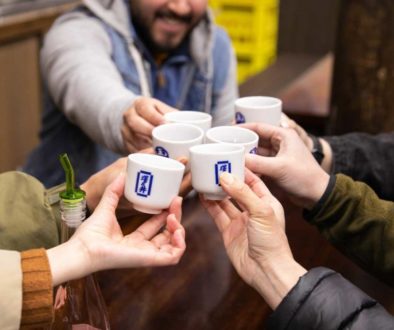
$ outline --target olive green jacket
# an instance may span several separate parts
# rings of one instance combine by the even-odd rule
[[[366,184],[354,181],[348,176],[341,174],[331,177],[331,184],[322,199],[312,211],[304,214],[305,218],[317,227],[322,234],[334,245],[346,255],[366,270],[392,286],[394,285],[394,203],[379,199],[373,190]]]
[[[0,304],[1,315],[0,320],[0,329],[9,330],[18,329],[21,321],[22,299],[22,278],[21,259],[19,251],[40,247],[49,248],[59,244],[60,218],[58,206],[56,202],[57,190],[64,187],[57,187],[47,191],[40,182],[34,178],[21,172],[7,172],[0,175],[0,259],[1,263],[0,272],[0,291],[1,295]]]
[[[0,249],[21,251],[39,247],[49,248],[59,244],[60,222],[60,217],[57,202],[50,206],[52,196],[57,196],[57,194],[52,194],[50,190],[46,190],[40,182],[31,176],[20,172],[7,172],[0,174]]]

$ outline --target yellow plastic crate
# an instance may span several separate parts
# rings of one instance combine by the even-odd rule
[[[231,39],[236,52],[238,63],[238,82],[241,83],[249,77],[259,72],[269,65],[274,59],[276,55],[277,32],[278,26],[278,0],[241,0],[209,0],[209,5],[213,11],[216,23],[226,29]]]

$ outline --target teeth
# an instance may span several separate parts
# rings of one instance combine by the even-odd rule
[[[164,19],[167,23],[174,24],[180,24],[181,22],[179,20],[171,18],[166,18]]]
[[[182,22],[180,20],[172,18],[166,17],[162,18],[165,19],[163,20],[170,24],[182,24]]]

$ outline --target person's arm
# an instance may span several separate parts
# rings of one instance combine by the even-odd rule
[[[377,276],[390,285],[394,285],[394,203],[380,199],[369,186],[361,182],[357,182],[342,174],[337,174],[331,192],[327,193],[323,201],[310,211],[304,213],[305,218],[312,224],[316,226],[325,237],[340,250],[367,271]]]
[[[229,198],[218,202],[201,199],[203,205],[214,220],[222,235],[225,248],[232,263],[239,274],[248,284],[255,288],[274,310],[306,271],[302,266],[295,261],[292,255],[284,229],[284,212],[282,206],[271,194],[260,179],[250,171],[246,170],[245,183],[228,173],[222,173],[220,177],[221,187],[241,206],[241,210],[233,205]]]
[[[0,258],[2,266],[0,269],[0,309],[2,314],[0,320],[0,329],[13,329],[40,328],[49,324],[52,319],[52,283],[49,265],[45,249],[37,249],[24,251],[21,253],[15,251],[5,250],[0,250]]]
[[[1,312],[0,323],[0,329],[18,329],[20,324],[22,304],[22,279],[21,260],[19,252],[7,250],[0,250],[0,258],[1,262],[0,273],[0,308]]]
[[[123,113],[131,106],[137,95],[126,89],[120,75],[111,59],[111,42],[101,23],[96,19],[79,12],[71,12],[60,18],[50,30],[46,36],[41,54],[41,66],[44,79],[51,96],[70,121],[77,125],[94,141],[101,144],[114,151],[124,152],[125,148],[121,134],[121,127],[123,123]]]
[[[122,232],[117,220],[115,213],[120,198],[123,194],[125,181],[125,175],[122,173],[107,187],[100,202],[91,216],[80,225],[69,241],[47,250],[47,254],[51,270],[53,285],[57,285],[69,280],[82,277],[90,273],[106,269],[171,265],[178,262],[186,248],[184,237],[185,235],[184,229],[180,223],[181,217],[181,205],[182,201],[179,196],[173,200],[168,211],[163,212],[150,218],[133,232],[125,236]]]
[[[338,329],[342,328],[351,329],[392,329],[394,322],[394,318],[378,303],[340,275],[332,270],[322,267],[318,267],[310,270],[304,275],[300,279],[268,319],[265,328],[278,330],[285,329]]]
[[[362,181],[369,185],[376,193],[380,198],[394,200],[394,172],[392,164],[394,164],[394,132],[374,135],[363,133],[352,133],[339,136],[325,136],[322,140],[326,142],[332,151],[332,173],[342,173],[347,175],[358,181]]]
[[[55,215],[45,197],[46,191],[42,183],[33,177],[21,172],[13,171],[0,174],[0,205],[0,249],[14,250],[21,251],[33,248],[40,247],[51,248],[59,243],[59,234],[60,222],[57,222]]]
[[[22,303],[20,329],[31,328],[38,328],[46,326],[52,321],[53,311],[53,299],[52,280],[50,267],[45,249],[41,248],[42,249],[36,249],[24,251],[21,254],[22,286]]]
[[[394,238],[394,204],[383,200],[379,199],[367,185],[354,182],[350,179],[340,175],[337,183],[325,172],[321,168],[313,158],[307,147],[294,131],[262,124],[246,125],[257,132],[260,137],[259,155],[247,155],[246,160],[247,167],[256,173],[269,177],[281,188],[292,197],[293,201],[300,207],[310,210],[312,214],[312,221],[329,240],[339,247],[348,255],[368,271],[378,275],[390,283],[393,284],[394,264],[393,246]]]
[[[92,216],[87,219],[77,230],[69,241],[47,250],[39,249],[24,251],[20,254],[12,251],[0,251],[1,262],[4,266],[0,272],[1,278],[0,285],[2,296],[0,300],[3,316],[0,324],[20,324],[22,328],[32,326],[40,327],[47,325],[52,321],[53,309],[52,287],[73,279],[77,279],[97,271],[114,268],[128,268],[171,265],[177,263],[185,250],[185,232],[180,223],[181,217],[181,198],[174,198],[169,210],[152,217],[133,232],[124,236],[115,216],[115,210],[124,189],[124,175],[120,175],[106,189],[100,202]]]
[[[211,111],[213,117],[212,126],[231,125],[234,121],[234,102],[238,96],[237,69],[236,56],[230,40],[226,33],[221,28],[215,27],[215,44],[212,53],[214,65],[213,88]]]
[[[203,204],[214,219],[222,236],[226,250],[236,270],[244,280],[258,291],[274,311],[267,325],[269,329],[332,329],[345,328],[356,329],[389,328],[393,323],[393,318],[376,302],[333,271],[323,268],[317,268],[307,271],[293,259],[284,229],[284,214],[282,206],[271,194],[259,178],[250,171],[246,171],[245,183],[230,174],[225,173],[221,175],[220,182],[223,188],[237,204],[239,209],[228,199],[218,202],[209,201],[202,199]]]
[[[377,194],[381,198],[390,200],[394,200],[394,186],[390,183],[394,181],[394,170],[392,170],[392,165],[394,161],[394,132],[379,134],[375,135],[364,133],[357,132],[334,136],[330,136],[316,137],[320,142],[322,146],[324,157],[320,166],[328,173],[342,173],[347,175],[358,181],[362,181],[368,184]],[[303,128],[294,121],[286,116],[283,116],[283,122],[285,127],[293,128],[311,152],[313,148],[313,143],[312,139]]]

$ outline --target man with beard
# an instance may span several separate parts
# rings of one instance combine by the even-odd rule
[[[237,96],[236,69],[235,56],[228,37],[224,31],[213,24],[212,17],[207,7],[207,0],[84,0],[81,6],[59,18],[46,36],[41,55],[41,65],[46,91],[40,145],[30,156],[24,170],[36,177],[48,187],[62,182],[63,174],[57,159],[58,154],[67,152],[76,168],[77,181],[81,182],[119,157],[151,145],[151,130],[164,122],[163,115],[167,112],[177,110],[194,110],[212,113],[214,125],[230,124],[233,118],[233,102]]]

